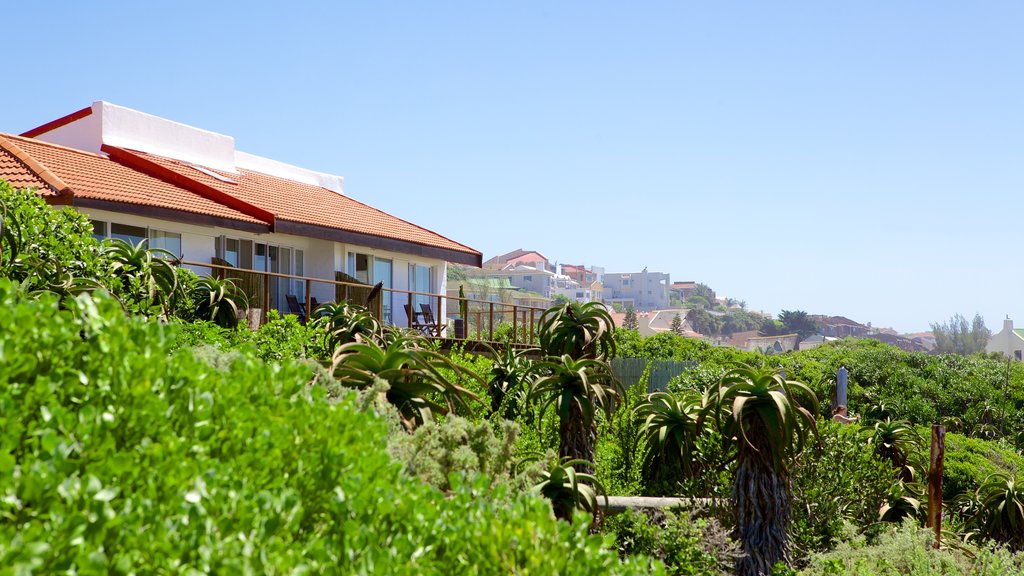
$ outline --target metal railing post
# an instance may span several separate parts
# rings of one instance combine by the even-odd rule
[[[306,319],[307,325],[311,319],[312,313],[311,283],[311,279],[306,278],[305,283],[305,305]]]
[[[271,276],[265,274],[264,291],[265,289],[264,302],[265,305],[260,323],[261,325],[266,323],[269,315],[270,305],[270,296]]]
[[[435,317],[436,325],[436,333],[438,338],[442,338],[442,321],[445,315],[442,315],[442,295],[438,294],[437,297],[437,309]]]
[[[490,301],[489,306],[489,341],[494,342],[494,303]]]

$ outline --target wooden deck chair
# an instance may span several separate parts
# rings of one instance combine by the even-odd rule
[[[427,325],[420,320],[422,313],[414,311],[408,304],[404,304],[403,307],[406,313],[408,321],[408,327],[411,329],[417,330],[426,334]]]
[[[306,320],[306,315],[304,305],[299,303],[295,295],[291,294],[286,295],[286,299],[289,310],[289,312],[298,316],[300,323],[305,324]]]
[[[431,308],[429,304],[421,303],[420,308],[422,313],[424,326],[423,332],[428,335],[440,338],[447,327],[445,324],[438,327]]]

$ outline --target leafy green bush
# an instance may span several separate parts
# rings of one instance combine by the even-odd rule
[[[553,522],[547,502],[525,495],[494,501],[478,496],[491,482],[482,476],[453,485],[450,495],[406,477],[386,451],[386,423],[362,410],[354,393],[328,403],[320,386],[309,386],[310,367],[295,362],[263,363],[242,347],[216,370],[184,348],[172,353],[174,329],[127,316],[111,298],[80,296],[62,311],[55,297],[22,301],[10,283],[0,281],[0,326],[20,328],[0,333],[0,573],[326,573],[548,573],[553,574],[662,573],[661,567],[638,557],[622,563],[602,538],[587,536],[589,520],[573,523]]]
[[[676,575],[702,575],[731,574],[738,548],[718,522],[713,519],[697,518],[691,519],[685,511],[650,512],[650,516],[630,510],[605,519],[602,531],[615,535],[615,544],[623,558],[639,554],[655,557],[663,561],[669,574]]]
[[[876,456],[872,448],[864,443],[858,434],[858,427],[827,422],[819,422],[820,444],[807,450],[800,456],[792,470],[793,500],[798,503],[793,510],[793,538],[798,557],[826,550],[835,545],[843,535],[847,521],[863,527],[878,520],[878,511],[886,492],[893,483],[894,473],[888,462]]]
[[[1024,574],[1024,554],[1013,555],[1004,549],[986,547],[979,549],[967,548],[954,541],[954,546],[936,550],[930,549],[933,541],[930,530],[922,530],[912,522],[908,522],[897,529],[883,532],[875,543],[869,543],[863,535],[839,545],[832,551],[814,556],[806,569],[799,573],[809,576],[837,576],[852,574],[867,576],[882,575],[949,575],[956,574],[984,576],[1004,576]]]
[[[398,461],[404,463],[406,473],[442,490],[450,491],[453,474],[466,479],[482,472],[495,482],[510,481],[514,462],[515,441],[518,434],[518,426],[511,422],[503,422],[497,435],[488,422],[475,423],[457,416],[451,416],[439,422],[428,422],[410,434],[396,434],[390,438],[390,451]],[[525,488],[525,484],[520,483],[518,488]]]
[[[1018,476],[1024,473],[1024,458],[1006,443],[966,437],[960,434],[947,433],[945,439],[945,450],[943,485],[943,498],[948,500],[962,493],[974,491],[991,474],[1000,472]]]
[[[27,282],[27,290],[49,290],[64,294],[75,292],[77,287],[109,286],[111,279],[101,243],[92,236],[92,226],[88,218],[70,208],[55,209],[50,207],[33,191],[12,189],[8,183],[0,180],[0,275],[18,282]]]

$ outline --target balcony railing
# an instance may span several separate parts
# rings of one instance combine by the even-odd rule
[[[544,308],[382,287],[377,294],[371,294],[373,286],[339,279],[333,280],[282,273],[251,270],[220,264],[184,260],[179,264],[200,272],[208,270],[211,276],[232,279],[248,300],[247,316],[259,324],[266,323],[268,310],[274,309],[284,314],[298,314],[301,318],[321,304],[343,300],[366,306],[383,324],[419,330],[431,338],[455,341],[460,340],[530,346],[536,345],[538,336],[537,326]],[[294,296],[301,307],[297,312],[288,307],[287,296]],[[248,313],[259,309],[259,314]]]

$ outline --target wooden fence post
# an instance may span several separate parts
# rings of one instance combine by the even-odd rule
[[[930,460],[930,465],[928,475],[928,517],[927,526],[933,528],[935,533],[934,549],[939,549],[941,542],[942,510],[942,481],[944,465],[944,444],[945,426],[935,424],[932,428]]]

